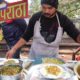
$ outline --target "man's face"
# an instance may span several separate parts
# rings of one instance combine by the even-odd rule
[[[45,16],[49,18],[50,18],[54,15],[55,15],[56,10],[57,9],[51,6],[46,4],[42,4],[42,11],[44,15]]]

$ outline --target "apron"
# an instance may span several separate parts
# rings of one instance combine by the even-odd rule
[[[63,32],[63,28],[61,27],[59,19],[57,13],[56,15],[58,23],[58,28],[56,38],[53,42],[49,43],[45,41],[40,32],[41,27],[40,24],[40,19],[37,21],[36,22],[34,28],[33,42],[30,50],[29,58],[33,59],[37,59],[47,57],[58,57],[59,53],[59,45],[62,39]]]

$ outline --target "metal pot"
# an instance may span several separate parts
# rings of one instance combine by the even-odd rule
[[[5,75],[0,75],[0,80],[20,80],[21,76],[21,72],[15,75],[9,75],[11,76]],[[21,66],[21,68],[22,68],[22,67]]]
[[[20,80],[20,72],[19,74],[12,76],[10,76],[0,75],[0,80]]]

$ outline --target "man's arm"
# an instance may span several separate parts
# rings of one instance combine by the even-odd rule
[[[80,43],[80,32],[73,23],[72,21],[65,16],[64,18],[63,27],[64,31],[67,32],[68,35],[77,42]]]
[[[20,40],[14,45],[16,46],[13,46],[13,48],[7,52],[6,57],[8,58],[12,58],[12,57],[16,51],[18,49],[25,44],[26,44],[26,41],[27,43],[30,39],[31,38],[33,37],[34,29],[35,22],[38,20],[41,14],[42,13],[36,13],[36,15],[35,13],[29,21],[28,28],[27,29]]]
[[[18,25],[20,29],[24,32],[27,28],[27,24],[25,20],[23,19],[17,19],[13,20],[13,23]]]
[[[26,42],[22,37],[13,47],[12,49],[7,52],[6,57],[8,58],[12,58],[15,53],[17,50],[18,49],[25,44],[26,44]]]

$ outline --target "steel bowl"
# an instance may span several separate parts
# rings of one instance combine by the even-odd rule
[[[20,65],[19,67],[21,67],[21,69],[20,73],[13,75],[0,75],[0,80],[20,80],[21,76],[22,68]],[[0,66],[1,66],[1,65],[0,64]],[[3,65],[2,64],[2,66],[3,66]]]

